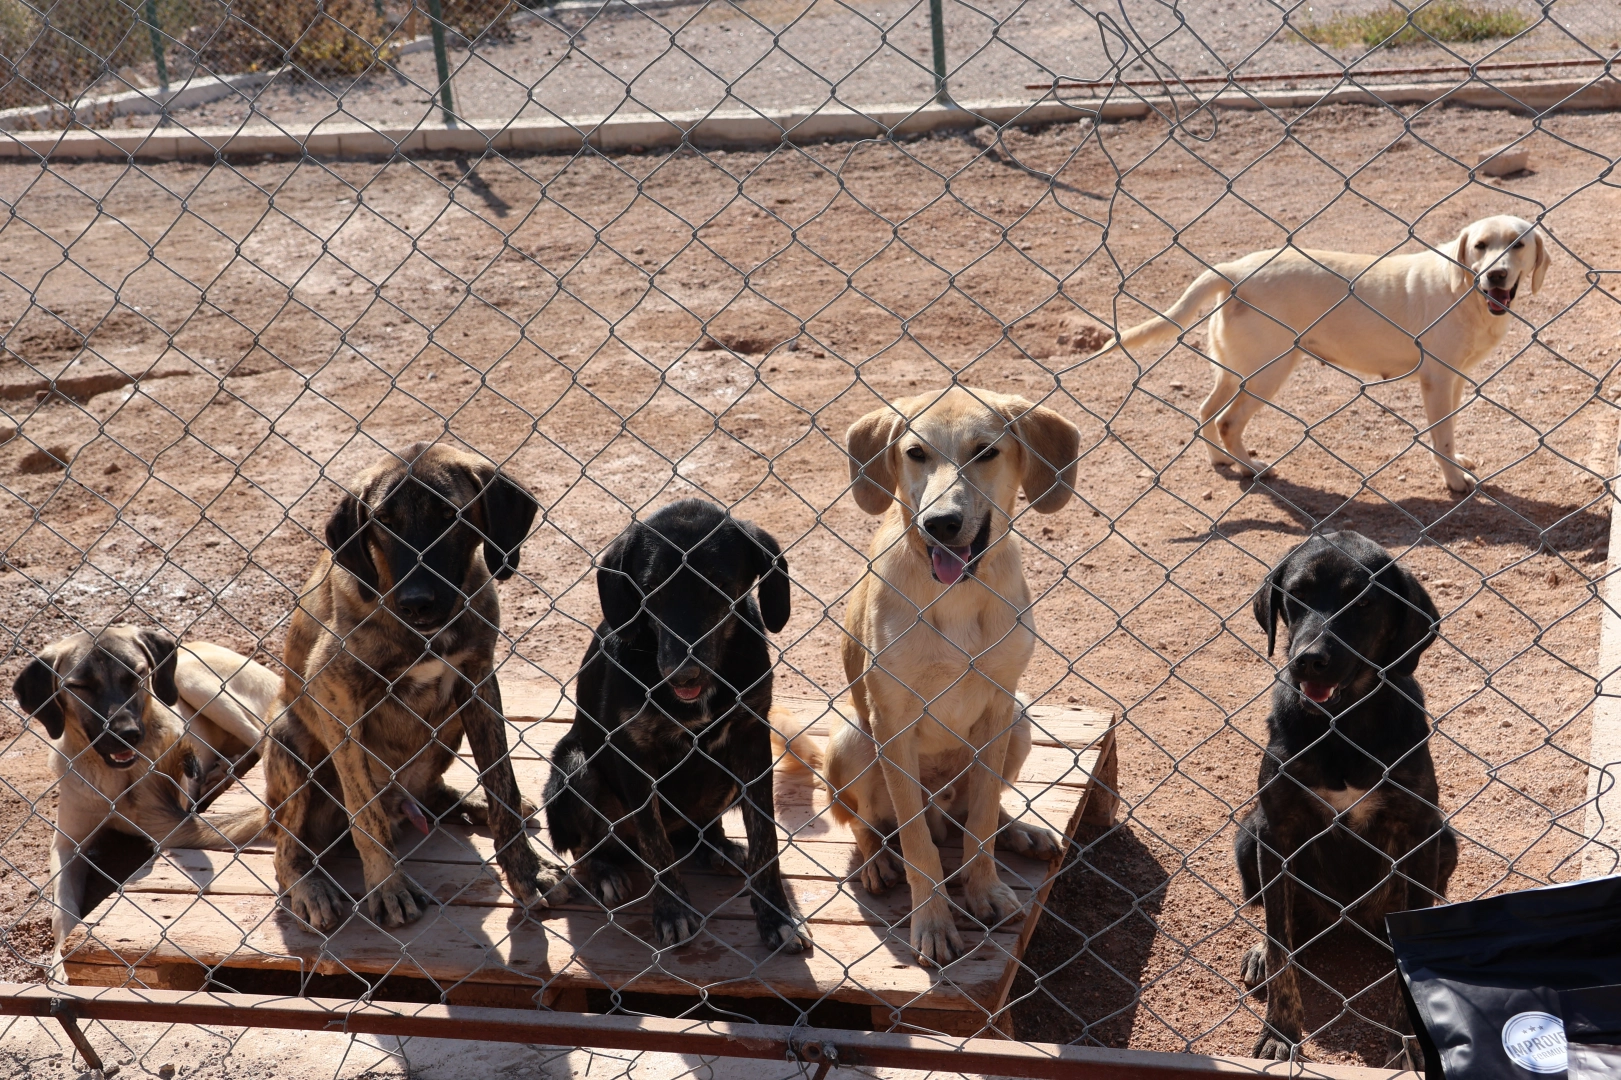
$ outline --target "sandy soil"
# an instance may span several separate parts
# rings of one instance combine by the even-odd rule
[[[641,10],[574,5],[515,21],[509,34],[450,51],[453,94],[459,116],[486,121],[736,108],[781,109],[929,102],[935,89],[927,5],[903,0],[747,0],[733,4],[667,4]],[[1530,3],[1517,4],[1532,26],[1512,40],[1378,49],[1322,47],[1286,31],[1281,8],[1258,0],[1193,0],[1179,4],[1078,5],[1062,0],[985,0],[943,5],[950,92],[960,101],[1038,99],[1025,85],[1063,80],[1145,79],[1353,69],[1362,80],[1378,69],[1483,62],[1527,62],[1612,56],[1621,33],[1607,0],[1564,0],[1550,13]],[[288,77],[239,97],[173,113],[173,122],[185,127],[265,121],[300,127],[342,119],[399,127],[438,121],[438,79],[432,52],[419,50],[364,78],[323,83]],[[1353,0],[1293,9],[1288,22],[1296,26],[1384,6],[1382,0]],[[150,127],[160,119],[153,115],[121,118],[119,126]]]
[[[1454,159],[1529,131],[1529,120],[1501,113],[1430,109],[1405,132],[1394,113],[1344,106],[1297,118],[1220,114],[1168,132],[1161,121],[927,140],[737,153],[235,165],[1,167],[0,317],[8,324],[0,396],[22,435],[0,448],[4,679],[35,649],[72,628],[134,618],[272,657],[340,483],[383,451],[417,439],[456,438],[502,462],[539,495],[545,514],[502,601],[510,649],[553,679],[568,680],[598,613],[589,560],[637,513],[700,492],[767,526],[785,545],[795,580],[793,619],[780,637],[783,691],[840,690],[836,627],[874,525],[845,495],[844,427],[882,400],[959,380],[1046,401],[1083,428],[1079,499],[1057,515],[1019,520],[1044,640],[1023,684],[1032,697],[1106,707],[1121,714],[1122,824],[1089,840],[1060,885],[1030,953],[1014,1021],[1021,1036],[1160,1049],[1247,1052],[1262,1006],[1237,990],[1237,962],[1260,916],[1237,910],[1230,823],[1252,794],[1273,670],[1248,603],[1263,572],[1314,527],[1350,525],[1387,545],[1426,580],[1445,620],[1419,671],[1435,716],[1443,803],[1464,840],[1454,899],[1575,876],[1593,677],[1617,418],[1616,188],[1595,179],[1621,151],[1613,116],[1555,116],[1530,136],[1534,172],[1474,185]],[[1557,257],[1460,418],[1460,444],[1485,470],[1478,494],[1451,498],[1414,433],[1421,411],[1413,385],[1367,387],[1326,366],[1300,371],[1250,432],[1278,469],[1262,484],[1214,471],[1188,439],[1210,375],[1195,351],[1083,364],[1072,343],[1096,323],[1131,323],[1177,296],[1199,264],[1293,238],[1304,246],[1394,251],[1416,235],[1437,242],[1490,212],[1542,213]],[[0,798],[0,917],[11,923],[9,975],[41,952],[44,823],[12,795]],[[1311,1006],[1312,1056],[1374,1063],[1381,1042],[1356,1015],[1384,1016],[1378,990],[1343,1010],[1327,990]],[[0,775],[24,799],[46,786],[38,735],[7,717]],[[1319,965],[1327,984],[1354,993],[1381,976],[1379,957],[1330,947]],[[40,371],[73,397],[34,398]]]

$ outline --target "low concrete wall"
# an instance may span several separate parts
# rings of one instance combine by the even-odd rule
[[[70,117],[81,117],[92,124],[111,116],[160,113],[166,110],[178,110],[212,102],[262,86],[276,77],[280,70],[216,77],[198,77],[170,87],[167,91],[157,88],[137,89],[76,101],[71,108],[52,105],[19,107],[0,111],[0,130],[34,129],[65,126]]]
[[[1117,94],[1094,98],[1048,98],[1034,103],[1002,101],[914,107],[892,103],[855,109],[831,107],[808,111],[721,110],[667,114],[617,113],[609,117],[570,117],[506,122],[473,120],[455,127],[426,123],[407,128],[375,127],[358,122],[324,123],[308,129],[286,129],[269,124],[145,130],[73,130],[61,132],[0,134],[0,157],[58,160],[103,158],[165,160],[214,157],[219,154],[334,157],[387,156],[401,153],[574,151],[587,144],[605,151],[677,146],[743,147],[896,136],[979,127],[1125,119],[1145,116],[1154,111],[1186,116],[1191,99]],[[1594,79],[1338,86],[1324,89],[1266,90],[1225,89],[1199,101],[1201,107],[1232,109],[1297,109],[1340,102],[1396,106],[1447,103],[1544,113],[1568,109],[1621,109],[1621,81],[1607,75]]]

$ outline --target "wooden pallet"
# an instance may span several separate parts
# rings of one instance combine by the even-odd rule
[[[1004,878],[1029,905],[1015,923],[986,934],[959,922],[972,951],[942,971],[919,967],[908,948],[910,902],[905,885],[877,898],[849,879],[860,862],[852,838],[828,813],[828,796],[801,771],[778,770],[776,788],[784,876],[794,901],[809,921],[815,948],[799,956],[769,955],[761,945],[739,878],[685,872],[692,899],[709,920],[694,943],[660,953],[645,943],[650,927],[645,901],[611,914],[585,897],[527,919],[516,910],[493,865],[492,839],[483,830],[443,827],[423,838],[412,830],[397,837],[408,873],[443,905],[407,927],[387,932],[356,916],[329,938],[310,932],[276,904],[272,854],[262,843],[238,853],[177,850],[160,853],[88,917],[67,943],[67,974],[74,984],[191,990],[253,972],[428,979],[458,1004],[534,1005],[586,1011],[589,990],[678,997],[779,998],[799,1006],[830,1001],[871,1009],[871,1026],[975,1034],[1000,1013],[1058,866],[999,853]],[[1035,743],[1016,791],[1004,796],[1010,814],[1070,836],[1080,824],[1112,818],[1115,769],[1112,716],[1095,710],[1035,707]],[[519,788],[537,798],[549,771],[548,756],[572,714],[556,693],[503,680]],[[780,700],[775,721],[787,729],[825,732],[830,706],[824,701]],[[322,861],[340,883],[358,895],[362,878],[353,852]],[[247,805],[263,791],[256,776],[215,805],[222,809]],[[449,778],[456,787],[471,788],[475,774],[464,759]],[[948,873],[960,863],[960,841],[941,848]],[[727,832],[742,840],[741,816],[732,813]],[[543,829],[535,841],[549,855]]]

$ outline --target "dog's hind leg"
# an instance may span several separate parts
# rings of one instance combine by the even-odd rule
[[[743,874],[747,872],[747,855],[743,846],[726,836],[723,823],[719,819],[706,827],[701,833],[695,852],[701,865],[713,872],[728,874]]]
[[[1064,846],[1054,834],[1049,830],[1014,820],[999,804],[997,845],[1018,854],[1038,860],[1051,861],[1063,852]],[[1032,740],[1031,723],[1022,700],[1016,706],[1016,717],[1001,771],[1004,786],[1017,792],[1016,783],[1030,751]]]
[[[1212,428],[1215,418],[1229,407],[1239,392],[1241,384],[1238,374],[1217,360],[1213,360],[1212,365],[1216,372],[1216,380],[1212,389],[1200,406],[1199,419],[1196,436],[1205,445],[1211,464],[1217,467],[1236,464],[1235,459],[1223,449]]]
[[[1218,441],[1240,471],[1256,476],[1270,468],[1269,463],[1251,455],[1244,445],[1244,434],[1248,424],[1263,404],[1269,403],[1292,372],[1302,354],[1291,345],[1241,381],[1241,391],[1215,420],[1215,431]]]

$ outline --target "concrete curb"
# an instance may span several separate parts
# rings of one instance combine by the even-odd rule
[[[1183,118],[1195,108],[1294,109],[1344,103],[1396,106],[1446,103],[1544,113],[1574,109],[1621,109],[1621,81],[1607,75],[1592,79],[1336,86],[1326,89],[1249,91],[1227,88],[1208,98],[1118,96],[912,106],[889,103],[854,109],[832,107],[806,111],[717,110],[666,114],[618,113],[611,116],[509,121],[473,120],[454,127],[426,123],[408,128],[380,128],[358,122],[325,122],[308,129],[290,130],[267,124],[231,127],[81,130],[0,136],[0,156],[36,160],[109,159],[173,160],[235,155],[346,157],[445,152],[468,153],[574,151],[585,145],[612,151],[675,146],[746,147],[899,136],[978,127],[1114,120],[1147,116],[1152,110]]]
[[[52,105],[19,107],[0,111],[0,130],[10,130],[65,126],[67,117],[85,116],[92,122],[111,116],[153,114],[205,104],[264,85],[280,74],[280,68],[274,70],[215,77],[196,77],[166,91],[157,88],[137,89],[80,100],[70,107]]]

